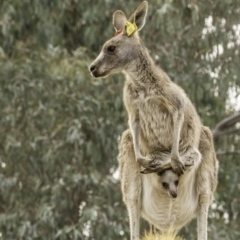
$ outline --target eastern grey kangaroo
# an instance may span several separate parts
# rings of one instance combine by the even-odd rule
[[[184,165],[179,156],[179,152],[186,153],[189,157],[200,158],[198,149],[200,133],[202,124],[191,102],[182,89],[172,82],[164,71],[157,67],[149,55],[146,48],[138,35],[138,31],[141,30],[145,23],[145,19],[147,11],[147,2],[143,2],[142,4],[131,17],[128,22],[123,12],[117,10],[113,15],[113,23],[115,28],[119,34],[105,43],[99,55],[89,68],[94,77],[104,77],[115,72],[124,71],[126,75],[126,80],[124,88],[124,101],[129,117],[129,124],[132,134],[136,160],[143,166],[152,170],[156,170],[161,166],[162,162],[155,158],[156,151],[171,151],[171,165],[174,171],[180,175],[184,172]],[[128,31],[127,24],[133,24],[129,27],[136,27],[137,31],[129,36]]]
[[[171,81],[165,72],[155,65],[138,34],[145,24],[148,4],[145,0],[137,9],[128,20],[123,12],[118,10],[113,15],[113,22],[116,32],[115,36],[105,43],[100,54],[90,66],[90,71],[94,77],[104,77],[112,73],[123,71],[126,76],[124,91],[124,102],[128,113],[130,129],[123,134],[119,148],[119,160],[123,197],[129,213],[131,234],[131,239],[139,240],[139,219],[141,214],[152,224],[161,231],[178,230],[194,217],[198,215],[198,240],[207,240],[207,216],[210,203],[217,184],[217,177],[218,163],[216,157],[211,133],[208,128],[203,127],[194,107],[182,89]],[[180,176],[179,183],[179,191],[176,199],[169,201],[169,197],[159,191],[158,174],[141,174],[140,170],[146,173],[159,172],[170,167]],[[191,163],[189,168],[185,171],[185,163]]]

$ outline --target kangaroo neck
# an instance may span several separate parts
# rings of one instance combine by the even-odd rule
[[[140,47],[138,51],[135,55],[136,57],[133,61],[128,67],[125,71],[127,78],[131,81],[132,81],[138,85],[153,84],[157,82],[165,81],[165,77],[159,77],[165,75],[166,75],[160,68],[156,66],[154,62],[150,56],[146,48],[142,42],[141,41]]]

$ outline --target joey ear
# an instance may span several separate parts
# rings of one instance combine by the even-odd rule
[[[147,1],[143,1],[142,3],[135,11],[129,19],[129,22],[134,23],[135,23],[138,28],[138,31],[142,29],[145,24],[146,14],[147,16],[148,5]]]
[[[127,19],[125,15],[122,11],[118,10],[114,12],[113,17],[113,25],[116,31],[119,30],[124,30],[126,22],[127,22]]]
[[[157,172],[158,177],[159,176],[163,176],[167,169]]]

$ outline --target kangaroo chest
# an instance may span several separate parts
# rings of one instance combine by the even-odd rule
[[[172,116],[168,110],[167,104],[164,98],[161,94],[156,94],[156,90],[149,88],[135,88],[129,84],[125,89],[124,94],[125,104],[128,111],[129,119],[131,119],[131,115],[137,113],[139,118],[141,131],[140,134],[140,144],[143,143],[149,151],[153,151],[156,149],[161,149],[168,150],[171,148],[173,139],[173,121]]]

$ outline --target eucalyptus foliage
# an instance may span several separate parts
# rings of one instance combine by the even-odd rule
[[[102,44],[113,35],[114,31],[111,23],[112,13],[119,8],[129,16],[140,3],[132,0],[112,1],[72,0],[52,1],[8,0],[0,3],[0,135],[0,239],[8,240],[23,239],[99,239],[104,240],[129,238],[129,230],[127,212],[122,200],[117,172],[118,138],[127,127],[127,117],[122,101],[123,78],[121,74],[102,79],[93,79],[88,72],[88,66],[97,55]],[[195,105],[204,124],[213,128],[219,121],[240,109],[236,100],[240,91],[239,47],[240,43],[240,2],[235,0],[196,1],[192,0],[150,0],[149,5],[149,13],[145,27],[140,33],[156,63],[168,73],[172,80],[182,86]],[[220,162],[219,184],[209,216],[209,239],[235,240],[240,238],[239,224],[240,198],[240,165],[237,151],[240,147],[239,131],[216,139],[216,148]],[[187,239],[196,240],[196,221],[194,220],[179,233]],[[147,229],[147,224],[143,222],[143,229]]]

